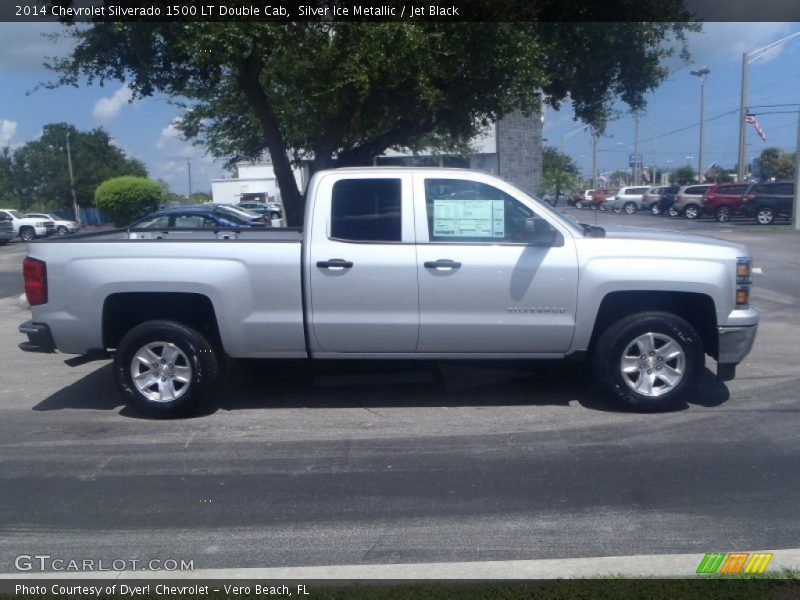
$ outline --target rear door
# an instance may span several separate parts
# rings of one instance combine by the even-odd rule
[[[315,188],[310,237],[306,246],[306,265],[310,304],[308,314],[311,351],[317,354],[412,353],[416,350],[419,324],[418,295],[411,174],[393,171],[378,171],[367,175],[332,173],[322,177]]]
[[[511,195],[512,189],[506,190],[468,178],[437,176],[428,172],[415,175],[415,195],[420,314],[419,353],[434,353],[494,355],[504,354],[559,353],[568,349],[574,332],[578,277],[576,248],[571,234],[565,228],[560,243],[551,247],[536,247],[526,241],[524,230],[526,219],[540,218],[532,207]]]

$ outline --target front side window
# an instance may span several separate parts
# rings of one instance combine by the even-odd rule
[[[348,241],[400,242],[402,238],[401,204],[402,200],[401,179],[341,179],[334,184],[332,193],[331,216],[331,238]]]
[[[431,242],[483,242],[487,243],[510,242],[526,242],[525,223],[527,219],[535,217],[533,211],[503,191],[483,183],[465,180],[447,179],[426,179],[425,185],[428,220],[429,238]]]

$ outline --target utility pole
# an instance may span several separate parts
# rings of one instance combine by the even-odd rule
[[[597,135],[593,130],[592,135],[592,189],[597,189]]]
[[[639,113],[637,109],[635,113],[635,132],[634,155],[633,180],[633,185],[640,185],[640,174],[641,166],[639,158]]]
[[[737,176],[737,182],[743,182],[746,173],[745,164],[746,128],[746,114],[748,98],[748,74],[749,66],[748,53],[744,52],[742,62],[742,84],[740,102],[740,111],[738,159]]]
[[[704,183],[704,173],[703,169],[704,161],[704,90],[707,77],[710,73],[709,69],[704,67],[699,70],[690,72],[691,75],[699,77],[701,81],[700,118],[700,133],[699,144],[698,167],[698,183]]]
[[[192,193],[192,186],[191,165],[191,161],[187,159],[188,177],[188,184],[189,194],[188,198],[191,199]]]
[[[795,155],[795,167],[794,190],[794,200],[792,221],[794,230],[796,231],[800,231],[800,108],[798,111],[798,124],[797,143]]]
[[[80,227],[81,224],[80,215],[77,200],[74,182],[73,170],[69,137],[69,129],[66,132],[66,146],[70,184],[72,199],[73,209],[75,220]]]
[[[744,177],[745,173],[746,133],[746,112],[748,100],[748,87],[749,63],[754,62],[766,55],[769,50],[792,40],[800,36],[800,32],[796,32],[792,34],[765,46],[752,51],[743,53],[742,66],[742,81],[740,109],[738,167],[737,180],[742,181]]]

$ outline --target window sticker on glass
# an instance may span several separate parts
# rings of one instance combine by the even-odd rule
[[[433,234],[438,237],[472,237],[503,238],[505,234],[505,200],[458,200],[434,199]]]

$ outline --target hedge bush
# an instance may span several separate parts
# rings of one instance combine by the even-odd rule
[[[131,176],[124,176],[105,181],[95,190],[95,204],[98,209],[109,217],[116,226],[124,226],[137,219],[157,209],[164,199],[164,191],[161,185],[146,178]]]

